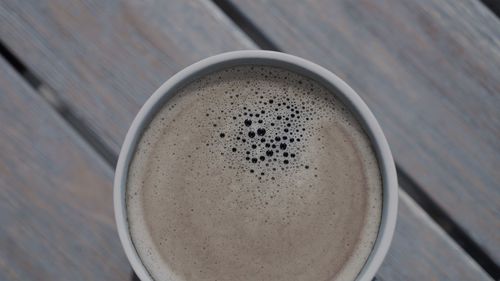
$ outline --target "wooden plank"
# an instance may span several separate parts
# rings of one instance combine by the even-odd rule
[[[363,97],[382,125],[399,166],[417,182],[496,262],[500,263],[500,152],[500,21],[477,1],[434,0],[416,1],[383,0],[379,1],[348,0],[330,1],[298,1],[293,6],[286,1],[254,1],[232,0],[234,4],[269,38],[281,49],[319,63],[341,76]]]
[[[57,25],[52,23],[56,20],[46,7],[50,6],[47,1],[36,2],[38,6],[22,1],[4,1],[0,6],[0,38],[61,96],[70,104],[78,106],[83,98],[87,100],[84,106],[78,108],[81,116],[99,132],[105,131],[107,126],[91,120],[106,122],[110,119],[117,123],[109,126],[119,128],[109,132],[107,138],[118,145],[144,96],[150,93],[170,73],[178,70],[192,58],[182,52],[191,52],[189,47],[170,49],[170,45],[156,45],[159,49],[145,46],[146,50],[131,61],[136,61],[134,69],[129,69],[132,64],[126,57],[109,65],[98,61],[108,53],[106,46],[96,46],[93,40],[81,40],[68,46],[65,40],[74,40],[67,37],[65,30],[70,30],[74,33],[79,33],[79,27],[64,21],[71,21],[71,17],[59,20]],[[389,255],[389,259],[400,261],[400,264],[388,263],[384,266],[387,272],[392,272],[390,267],[409,263],[417,268],[406,268],[408,276],[422,276],[425,272],[419,271],[418,265],[428,263],[429,257],[435,256],[446,257],[457,255],[453,265],[469,273],[464,276],[474,276],[480,281],[483,274],[470,266],[467,256],[459,249],[452,249],[449,237],[438,233],[430,226],[428,220],[423,220],[422,210],[403,206],[407,203],[403,199],[400,220],[409,220],[399,223],[394,246]],[[222,49],[238,49],[254,46],[238,34],[235,28],[225,21],[211,5],[203,8],[208,10],[196,12],[198,16],[211,22],[215,17],[218,28],[204,29],[205,24],[197,23],[206,34],[205,46],[201,47],[199,53],[200,58],[211,54],[220,48],[209,45],[214,43]],[[69,71],[74,68],[81,68],[79,60],[73,60],[64,53],[78,53],[92,48],[86,60],[112,73],[129,73],[126,80],[119,76],[111,76],[106,79],[93,79],[89,82],[85,79],[92,73],[83,72],[87,75],[80,78],[81,73]],[[107,26],[113,28],[113,22],[127,23],[125,16],[120,10],[113,12],[94,8],[96,18],[102,19],[101,27],[94,28],[98,38]],[[139,19],[128,24],[130,30],[140,29],[134,26],[139,23],[143,34],[158,33],[158,28],[150,24],[142,24],[148,20],[141,18],[146,8],[142,6],[138,8],[130,6],[128,13],[136,15]],[[177,42],[175,30],[183,29],[196,34],[200,33],[191,27],[186,19],[180,19],[175,26],[162,27],[161,41]],[[161,61],[165,57],[190,57],[173,66],[171,71],[162,72],[150,65],[151,61]],[[170,1],[168,5],[149,2],[143,5],[161,5],[154,8],[148,6],[154,16],[170,15],[170,4],[177,8],[180,4]],[[433,273],[441,268],[446,268],[446,260],[431,260],[436,263],[434,267],[425,267],[429,272],[427,276],[455,276],[458,274]],[[125,108],[110,107],[105,111],[88,107],[97,105],[92,100],[106,100],[107,104],[131,104]],[[73,14],[78,14],[73,7],[89,6],[87,2],[67,1],[61,5],[63,10],[73,9]],[[120,54],[128,53],[129,46],[113,42],[113,52]],[[422,250],[418,251],[400,245],[406,239],[412,239]],[[183,46],[196,45],[199,40],[196,36],[188,36],[191,42],[186,42]],[[398,235],[407,235],[403,230],[414,223],[417,227],[412,228],[408,237]],[[437,241],[432,248],[419,244],[425,241]],[[130,87],[139,85],[146,93],[134,92]],[[135,94],[140,96],[137,101],[129,102],[125,99]],[[102,91],[90,91],[85,89],[85,83],[93,83],[89,87],[93,89],[102,89]],[[108,24],[105,20],[110,14],[114,15]],[[53,64],[44,61],[58,57]],[[63,89],[71,89],[77,93],[66,93]],[[82,33],[90,33],[86,28],[82,27]],[[189,2],[181,5],[200,5]],[[73,34],[73,36],[81,38],[82,34]],[[144,81],[144,77],[157,77]],[[228,33],[235,41],[227,39]],[[120,40],[127,40],[131,33]],[[132,5],[126,1],[125,7]],[[111,29],[107,34],[115,34]],[[108,40],[119,40],[112,37]],[[100,13],[107,13],[107,17]],[[115,98],[121,101],[114,102]]]
[[[0,4],[0,35],[15,54],[22,57],[37,74],[60,94],[59,98],[95,131],[113,151],[117,152],[134,115],[150,94],[175,72],[192,63],[207,56],[230,50],[252,48],[253,44],[229,24],[227,19],[208,1],[160,1],[112,0],[106,1],[80,0],[30,0],[26,1],[8,0]]]
[[[389,252],[377,275],[380,279],[385,281],[414,280],[447,280],[454,281],[461,280],[465,281],[470,280],[493,280],[469,256],[465,255],[459,246],[445,234],[417,204],[404,192],[400,190],[400,202],[396,232]]]
[[[4,60],[0,58],[0,118],[1,122],[0,157],[0,280],[125,280],[129,277],[130,269],[119,241],[115,227],[112,202],[112,171],[57,115],[54,111],[21,80]]]

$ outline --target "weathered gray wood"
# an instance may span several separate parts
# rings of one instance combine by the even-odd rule
[[[27,1],[7,0],[0,3],[0,36],[15,54],[23,58],[34,71],[58,93],[60,98],[98,134],[113,151],[117,152],[135,113],[156,88],[178,70],[204,57],[229,50],[252,48],[253,44],[229,24],[227,19],[208,1],[168,1],[152,0],[142,1],[130,0],[126,1],[116,0],[99,1],[91,0],[53,0],[47,1],[31,0]]]
[[[365,100],[379,120],[387,136],[397,163],[498,263],[500,263],[500,66],[500,21],[478,1],[435,0],[415,1],[384,0],[380,1],[345,0],[333,1],[297,1],[293,5],[288,1],[254,1],[234,0],[233,3],[251,19],[260,30],[285,51],[310,59],[328,68],[346,80]]]
[[[193,61],[219,51],[252,47],[253,45],[221,16],[217,16],[218,11],[210,5],[191,2],[172,1],[165,3],[150,1],[128,1],[119,5],[114,1],[100,1],[97,8],[85,1],[5,1],[0,4],[0,38],[62,98],[84,118],[106,141],[116,152],[129,125],[139,106],[152,91],[172,73]],[[453,265],[466,271],[465,276],[474,276],[479,281],[485,274],[470,265],[469,258],[459,249],[453,247],[448,236],[439,233],[424,219],[420,209],[403,207],[408,203],[403,201],[400,215],[400,223],[394,245],[388,260],[400,261],[383,265],[387,273],[390,267],[410,264],[416,267],[406,269],[408,276],[423,276],[427,272],[419,271],[419,265],[430,264],[429,257],[440,256],[444,259],[432,260],[436,267],[426,267],[429,276],[457,276],[456,271],[446,275],[440,268],[447,268],[446,259],[454,260]],[[411,239],[422,249],[417,252],[400,244],[407,239]],[[96,21],[88,24],[81,18],[90,13]],[[425,245],[424,241],[436,241],[432,248]],[[404,228],[414,224],[418,226],[405,233]],[[196,46],[196,52],[192,53],[192,46]]]
[[[445,280],[454,281],[461,280],[465,281],[470,280],[493,280],[469,256],[465,255],[456,243],[447,236],[415,202],[404,192],[400,191],[400,201],[397,226],[395,236],[388,254],[377,275],[384,281],[415,280]]]
[[[21,80],[0,57],[0,192],[0,280],[127,280],[130,271],[115,228],[112,203],[112,171],[95,152],[90,149],[57,115],[54,111]]]

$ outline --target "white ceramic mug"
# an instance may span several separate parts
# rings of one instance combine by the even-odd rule
[[[114,186],[114,204],[115,216],[119,236],[127,257],[138,277],[143,281],[153,281],[140,259],[131,239],[128,224],[126,206],[126,184],[129,165],[143,131],[154,116],[168,100],[176,92],[193,81],[209,73],[225,68],[240,65],[266,65],[284,68],[315,80],[335,94],[350,110],[361,124],[369,138],[375,151],[381,172],[383,187],[382,217],[377,238],[370,255],[355,281],[371,281],[382,262],[389,248],[395,228],[397,213],[398,189],[395,165],[386,139],[376,119],[361,98],[344,82],[334,74],[322,67],[311,62],[298,57],[278,52],[253,50],[224,53],[207,58],[189,66],[176,74],[164,83],[145,103],[135,118],[127,134],[121,149],[115,173]]]

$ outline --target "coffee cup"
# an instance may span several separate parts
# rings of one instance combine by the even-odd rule
[[[134,242],[130,229],[130,219],[127,210],[127,190],[130,166],[142,136],[159,111],[165,106],[174,95],[189,85],[200,79],[218,71],[243,66],[262,66],[282,69],[314,81],[335,95],[335,98],[339,100],[355,118],[364,132],[374,152],[381,181],[381,204],[380,217],[377,224],[377,232],[366,258],[352,280],[363,281],[371,280],[380,266],[389,248],[396,224],[398,194],[396,173],[393,159],[385,137],[376,119],[363,101],[346,83],[329,71],[309,61],[283,53],[267,51],[236,51],[213,56],[198,62],[180,71],[163,84],[146,102],[133,121],[122,146],[115,173],[114,188],[114,205],[116,222],[120,239],[128,259],[139,278],[144,281],[155,281],[146,266]],[[259,159],[248,157],[249,163],[254,159]]]

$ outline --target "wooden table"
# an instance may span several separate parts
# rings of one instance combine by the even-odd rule
[[[323,65],[344,79],[359,93],[376,115],[387,136],[397,163],[400,183],[400,206],[395,237],[389,253],[377,276],[381,280],[500,280],[500,23],[494,1],[485,1],[491,9],[478,0],[375,0],[302,1],[230,0],[226,1],[92,0],[1,0],[0,5],[0,189],[0,280],[131,280],[131,270],[119,242],[115,227],[112,204],[113,167],[124,135],[140,106],[159,85],[177,71],[198,60],[224,51],[265,48],[298,55]]]

